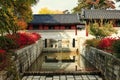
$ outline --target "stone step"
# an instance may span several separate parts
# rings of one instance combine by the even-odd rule
[[[25,76],[21,79],[24,80],[103,80],[102,77],[101,77],[98,75],[57,75],[49,76],[43,75],[45,76],[40,76],[36,75],[38,76],[34,76],[28,75],[30,76]]]

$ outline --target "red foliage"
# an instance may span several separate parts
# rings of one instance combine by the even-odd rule
[[[38,34],[33,32],[34,33],[26,33],[28,37],[28,39],[32,40],[32,42],[36,42],[37,40],[41,38],[42,37]]]
[[[24,47],[23,46],[35,43],[40,37],[40,35],[36,33],[31,33],[22,32],[18,33],[19,35],[19,40],[17,42],[20,47]]]
[[[20,32],[15,34],[8,34],[5,37],[7,37],[9,40],[12,40],[12,42],[14,42],[13,45],[12,45],[11,44],[9,45],[9,43],[8,43],[9,46],[16,46],[17,45],[17,47],[12,48],[12,49],[21,48],[34,43],[42,37],[38,34],[37,33]],[[10,65],[8,64],[8,60],[7,60],[7,52],[5,50],[2,49],[0,49],[0,71],[3,70],[6,66]],[[7,49],[11,49],[11,47],[7,48]],[[14,45],[15,43],[16,45]]]
[[[5,59],[6,55],[6,51],[2,49],[0,49],[0,62],[1,62]]]
[[[40,38],[42,37],[38,34],[36,33],[20,32],[19,33],[10,35],[9,33],[7,36],[8,38],[12,39],[15,43],[16,44],[17,44],[19,48],[21,48],[27,45],[33,44],[34,43]]]
[[[98,46],[99,46],[99,48],[104,50],[105,49],[110,49],[112,47],[112,43],[117,39],[115,38],[103,38],[100,42]]]
[[[18,42],[17,40],[17,44],[21,47],[25,47],[23,46],[27,45],[28,39],[28,37],[26,33],[18,33],[19,37]]]
[[[6,60],[6,51],[2,49],[0,49],[0,71],[4,69],[7,65]]]
[[[1,49],[0,50],[0,55],[2,53],[6,53],[6,51]]]

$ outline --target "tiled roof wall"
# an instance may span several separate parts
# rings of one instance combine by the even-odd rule
[[[84,14],[84,18],[87,19],[120,19],[120,10],[83,10],[85,11]]]

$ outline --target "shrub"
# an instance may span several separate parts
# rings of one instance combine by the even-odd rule
[[[103,50],[111,50],[112,48],[112,43],[117,39],[113,38],[108,38],[110,37],[101,39],[101,41],[99,43],[98,47]]]
[[[36,42],[39,38],[41,38],[39,34],[35,33],[31,33],[21,32],[19,33],[19,37],[18,44],[22,45],[20,46],[24,45],[22,46],[32,44]],[[20,42],[23,41],[25,42]]]
[[[8,64],[7,63],[7,54],[6,50],[2,49],[0,49],[0,71],[4,69],[5,69]]]
[[[19,38],[17,42],[17,43],[19,46],[21,48],[27,45],[28,45],[29,39],[28,41],[29,38],[27,34],[25,33],[18,33]],[[32,43],[31,42],[31,44],[32,44]]]
[[[7,50],[11,48],[12,49],[16,47],[16,45],[14,41],[10,38],[2,36],[0,36],[0,49],[4,49]]]
[[[6,51],[2,49],[0,49],[0,63],[5,59],[5,55],[7,54],[5,54],[6,52]]]
[[[90,46],[98,48],[107,52],[113,53],[113,49],[112,44],[118,39],[116,38],[107,37],[105,38],[99,39],[97,38],[86,40],[85,44],[87,44],[87,46]]]
[[[89,39],[85,41],[85,45],[86,43],[87,45],[88,46],[96,47],[97,48],[100,41],[100,39],[98,39],[92,38],[94,39]]]
[[[107,52],[115,54],[116,57],[120,58],[120,37],[116,38],[106,37],[107,38],[99,39],[92,39],[86,40],[85,44],[88,46],[90,46],[98,48]]]
[[[21,32],[14,34],[10,34],[6,35],[6,39],[7,38],[14,42],[15,46],[14,44],[15,47],[13,48],[21,48],[27,45],[33,44],[34,43],[40,38],[41,38],[39,34],[35,33]],[[10,44],[9,43],[9,45],[10,45]],[[12,49],[12,48],[11,47],[11,49]]]
[[[120,58],[120,39],[116,40],[112,45],[113,49],[116,54],[116,56]]]
[[[93,35],[97,38],[102,38],[108,36],[109,36],[114,33],[117,33],[117,30],[113,28],[113,26],[112,22],[108,22],[103,24],[103,20],[101,20],[100,23],[96,21],[92,23],[91,21],[89,29],[90,33],[91,34]]]

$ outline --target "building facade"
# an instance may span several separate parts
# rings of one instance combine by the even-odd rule
[[[33,15],[33,19],[28,25],[28,30],[74,30],[76,35],[77,35],[77,26],[84,26],[84,23],[81,23],[79,19],[79,15],[77,14],[39,14],[37,15]]]

